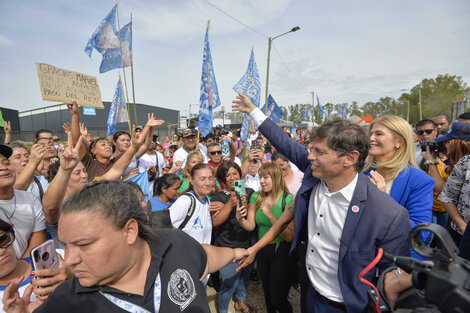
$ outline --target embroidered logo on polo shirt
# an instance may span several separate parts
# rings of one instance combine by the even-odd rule
[[[175,304],[180,306],[180,310],[183,311],[195,298],[197,294],[195,290],[194,282],[188,271],[182,269],[178,269],[171,274],[167,289],[170,300]]]

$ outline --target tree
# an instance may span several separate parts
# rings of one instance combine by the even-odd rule
[[[359,107],[357,101],[353,101],[351,105],[348,108],[348,115],[351,116],[355,115],[354,116],[360,117],[362,118],[364,114],[363,113],[361,109]]]

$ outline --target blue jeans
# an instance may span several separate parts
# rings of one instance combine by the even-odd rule
[[[433,211],[432,214],[432,223],[437,224],[445,228],[447,228],[446,227],[448,220],[448,214],[445,212],[441,212]],[[434,234],[430,233],[425,243],[428,247],[430,245],[433,239],[433,235]]]
[[[253,263],[243,269],[239,272],[235,271],[240,265],[235,263],[231,263],[219,270],[221,278],[221,283],[218,295],[218,301],[219,313],[226,313],[228,310],[228,306],[233,293],[236,289],[235,300],[238,302],[245,302],[246,297],[247,289],[250,279],[250,274],[252,270]]]

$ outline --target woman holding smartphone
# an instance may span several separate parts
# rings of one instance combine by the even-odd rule
[[[260,250],[257,256],[258,272],[261,278],[268,313],[283,312],[292,312],[292,307],[287,298],[291,283],[294,266],[294,260],[289,255],[290,245],[295,231],[293,220],[280,235],[270,244]],[[247,210],[244,206],[238,208],[236,217],[241,226],[248,231],[253,231],[258,225],[258,239],[262,238],[281,215],[287,206],[293,201],[293,197],[289,192],[286,185],[281,168],[275,163],[266,163],[259,170],[260,177],[261,191],[253,193]]]
[[[235,184],[245,184],[241,177],[241,169],[234,161],[225,161],[217,168],[217,178],[225,185],[225,189],[213,196],[211,204],[211,216],[214,229],[213,234],[213,244],[220,247],[241,248],[247,249],[251,243],[251,237],[250,233],[241,227],[236,218],[237,207],[240,200],[246,208],[247,203],[254,191],[250,188],[246,188],[244,194],[236,193],[236,189]],[[231,263],[219,270],[221,278],[221,283],[218,294],[218,308],[220,313],[226,313],[228,310],[228,305],[235,290],[235,309],[245,313],[254,312],[252,308],[245,303],[248,284],[250,280],[250,276],[252,265],[240,271],[237,271],[238,264]]]
[[[0,219],[0,296],[3,297],[3,292],[10,282],[21,277],[18,292],[20,296],[26,295],[33,301],[45,301],[50,293],[61,283],[71,277],[72,273],[63,264],[62,259],[58,255],[60,267],[58,268],[32,270],[31,258],[17,259],[12,245],[15,240],[15,234],[12,225]],[[34,290],[35,296],[31,294]],[[38,277],[48,277],[43,279]],[[34,279],[35,276],[39,279]],[[0,312],[4,312],[2,309]]]

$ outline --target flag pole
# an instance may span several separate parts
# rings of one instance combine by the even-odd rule
[[[121,33],[121,29],[120,27],[119,16],[118,1],[116,1],[117,7],[116,6],[117,15],[118,31],[120,47],[121,57],[121,63],[123,72],[125,89],[124,89],[126,96],[126,100],[128,104],[129,100],[127,89],[127,84],[125,70],[123,56],[122,44]],[[126,107],[127,109],[127,104]]]
[[[131,73],[132,91],[133,100],[134,112],[136,126],[138,124],[137,117],[136,106],[135,95],[134,84],[133,65],[133,58],[132,54],[130,55],[131,59]],[[130,13],[130,29],[131,41],[133,37],[132,36],[132,13]],[[129,51],[131,53],[132,53],[130,49]],[[122,56],[122,53],[121,54]]]
[[[127,102],[126,104],[126,100],[123,102],[125,103],[126,111],[128,119],[129,133],[130,134],[132,134],[131,121],[129,112]],[[121,86],[121,90],[123,88],[122,83],[120,72],[118,71],[119,77],[119,81]]]

